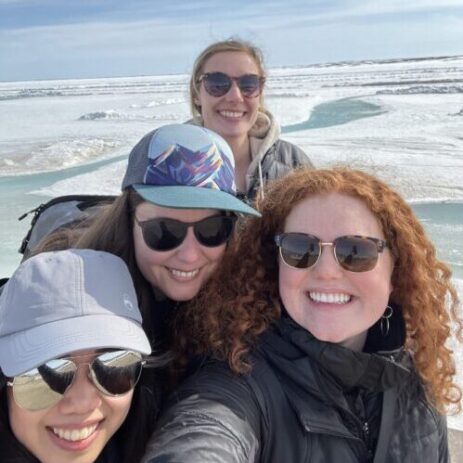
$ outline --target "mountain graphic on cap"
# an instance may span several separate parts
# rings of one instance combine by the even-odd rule
[[[162,153],[153,159],[151,151],[148,156],[150,160],[145,176],[144,183],[154,185],[163,185],[170,184],[185,185],[217,189],[234,194],[230,187],[234,183],[233,172],[233,167],[229,159],[221,154],[218,148],[214,143],[197,150],[193,150],[175,143],[168,148]]]
[[[260,216],[256,210],[238,198],[234,178],[234,157],[231,148],[223,138],[209,129],[188,124],[172,124],[163,126],[148,133],[133,148],[129,156],[127,169],[122,184],[122,190],[133,188],[144,200],[162,207],[182,209],[213,209]]]

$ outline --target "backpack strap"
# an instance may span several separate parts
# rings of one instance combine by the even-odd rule
[[[252,389],[256,401],[260,409],[259,429],[255,429],[255,435],[259,436],[260,446],[257,461],[269,463],[288,461],[295,461],[306,452],[306,441],[299,438],[297,434],[298,428],[294,423],[294,414],[288,403],[286,393],[276,373],[264,358],[260,357],[258,361],[255,357],[251,374],[247,376],[247,380]]]
[[[112,203],[116,197],[111,195],[68,195],[54,198],[23,214],[18,220],[22,220],[30,214],[34,214],[33,215],[29,229],[21,244],[19,251],[26,259],[33,249],[39,242],[43,238],[59,228],[71,228],[91,215],[96,215],[99,207]]]
[[[0,295],[1,295],[6,284],[9,279],[10,278],[6,277],[4,278],[0,278]],[[1,391],[1,386],[0,389]]]

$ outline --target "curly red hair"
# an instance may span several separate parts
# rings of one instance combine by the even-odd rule
[[[436,251],[409,205],[389,186],[375,177],[364,172],[344,168],[325,170],[300,169],[288,176],[271,184],[265,196],[257,205],[263,217],[247,219],[234,242],[230,245],[223,263],[215,276],[195,301],[183,310],[176,322],[177,349],[184,360],[193,353],[208,354],[220,359],[227,360],[232,370],[240,374],[250,370],[247,355],[258,337],[281,313],[278,291],[278,274],[277,251],[273,236],[283,230],[286,218],[296,204],[310,196],[331,193],[342,193],[360,199],[378,219],[395,258],[395,265],[392,276],[393,291],[391,295],[391,302],[398,304],[402,309],[407,331],[406,347],[413,353],[417,371],[433,404],[442,411],[452,404],[460,408],[461,390],[454,382],[455,368],[452,353],[447,343],[452,333],[452,321],[457,328],[457,337],[461,341],[462,322],[458,315],[459,303],[457,292],[451,283],[451,272],[448,266],[436,258]]]

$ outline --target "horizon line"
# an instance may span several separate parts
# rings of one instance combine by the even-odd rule
[[[370,63],[383,64],[413,61],[440,60],[459,58],[463,58],[463,54],[458,54],[454,55],[433,55],[425,56],[385,58],[367,58],[356,60],[345,60],[329,62],[325,62],[306,64],[277,65],[266,67],[267,71],[279,69],[294,68],[326,67],[343,65],[348,64],[365,64]],[[0,77],[0,84],[27,82],[69,81],[74,80],[88,80],[113,79],[154,77],[171,76],[189,76],[190,73],[179,72],[177,73],[143,74],[131,75],[120,75],[108,76],[86,77],[59,77],[42,79],[16,80],[2,80]]]

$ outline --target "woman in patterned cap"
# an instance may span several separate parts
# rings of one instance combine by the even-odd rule
[[[82,233],[68,241],[65,245],[106,251],[117,255],[123,259],[129,267],[137,292],[145,330],[154,348],[163,350],[171,347],[170,324],[175,314],[178,303],[192,300],[208,280],[221,261],[228,242],[232,235],[238,214],[259,215],[254,209],[237,198],[234,177],[234,159],[229,146],[220,136],[205,128],[186,124],[174,124],[161,127],[145,135],[132,150],[129,156],[127,169],[122,184],[122,194]],[[52,249],[60,239],[59,233],[44,243],[41,249]]]

